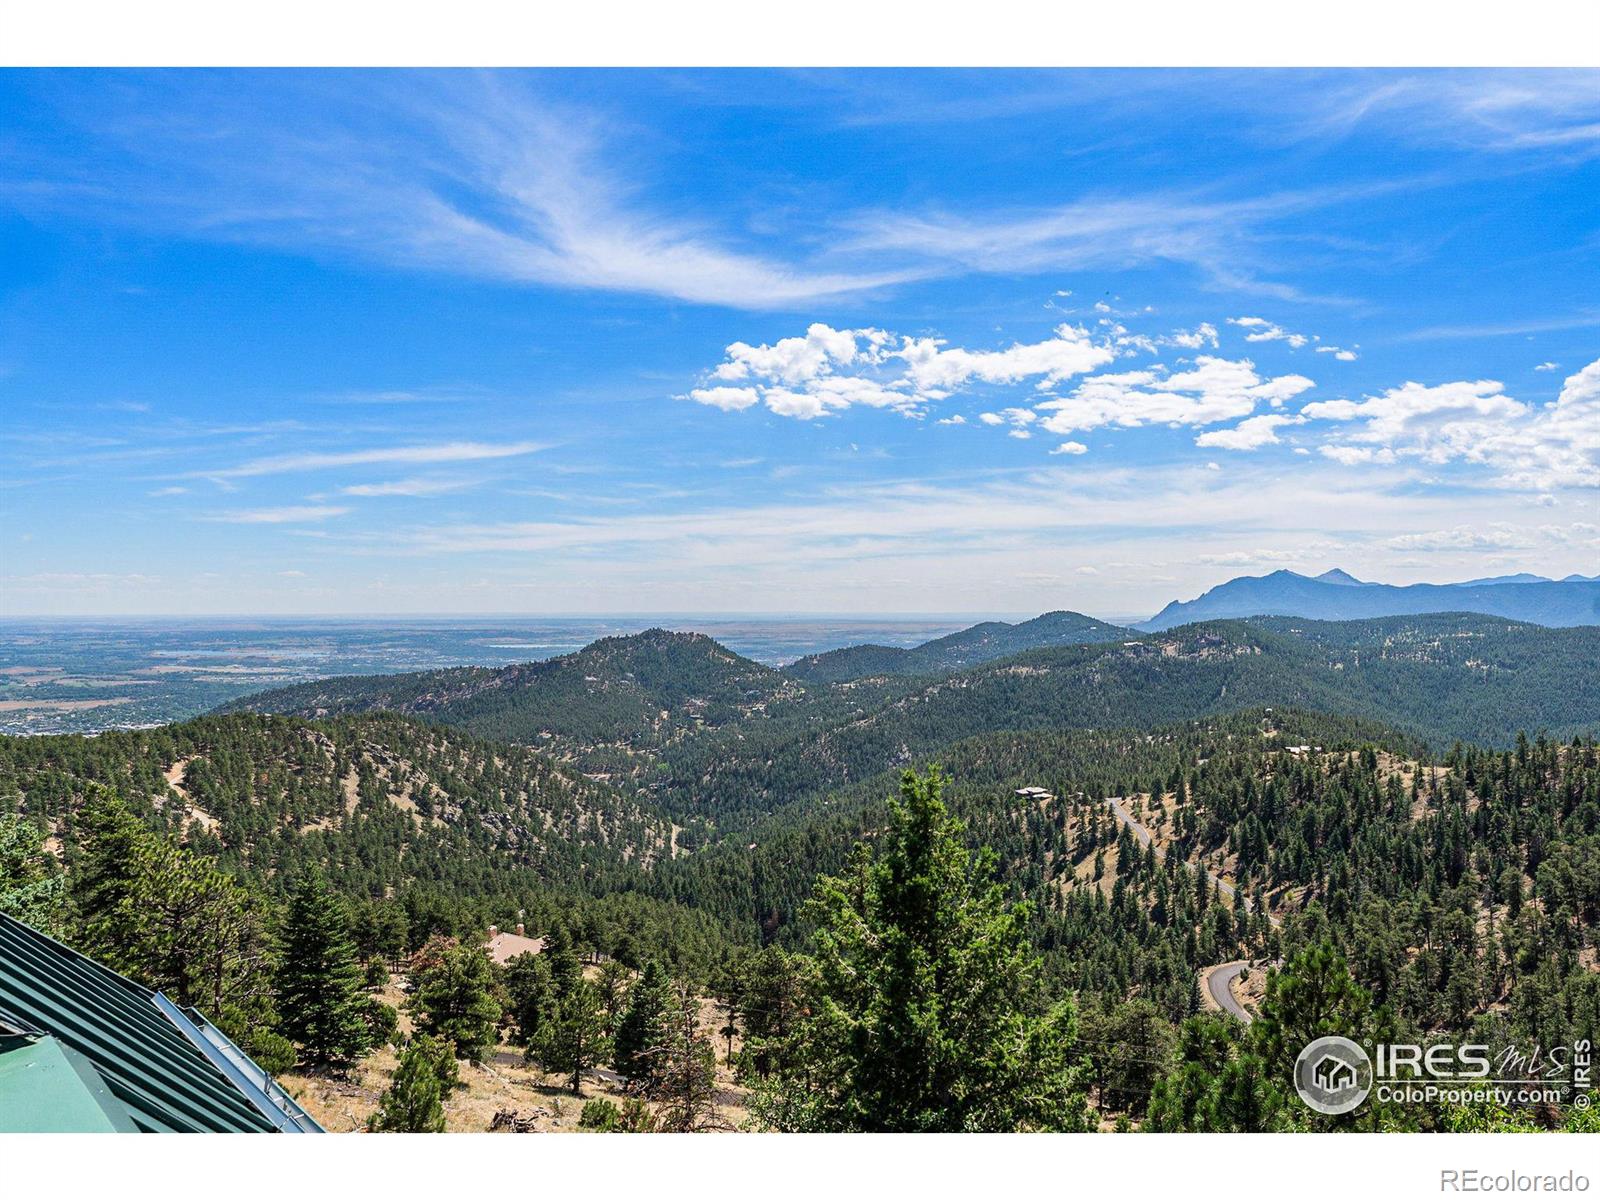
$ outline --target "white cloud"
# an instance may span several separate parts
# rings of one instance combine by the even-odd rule
[[[205,521],[234,524],[285,524],[319,522],[343,515],[350,510],[346,507],[319,505],[309,505],[226,511],[211,514],[198,518]]]
[[[380,464],[416,464],[487,460],[526,455],[547,448],[547,444],[534,442],[503,443],[452,442],[436,444],[378,448],[341,452],[316,452],[279,455],[253,460],[234,467],[190,473],[198,477],[222,479],[317,471],[341,467]]]
[[[708,373],[708,385],[689,391],[690,400],[731,411],[749,408],[760,402],[777,415],[807,420],[859,406],[893,410],[909,416],[920,416],[928,406],[972,384],[1011,385],[1033,381],[1036,387],[1048,387],[1112,361],[1115,353],[1077,326],[1061,325],[1051,337],[1035,343],[1015,343],[1002,350],[969,350],[932,337],[901,337],[876,328],[840,329],[814,322],[803,335],[759,346],[737,341],[727,347],[725,360]]]
[[[1083,443],[1075,441],[1065,441],[1049,452],[1053,455],[1060,455],[1079,456],[1087,453],[1088,447]]]
[[[1354,428],[1334,442],[1319,447],[1322,454],[1344,464],[1392,462],[1400,458],[1414,458],[1433,464],[1461,461],[1485,466],[1508,486],[1541,492],[1553,487],[1589,487],[1600,485],[1600,364],[1600,360],[1567,378],[1556,402],[1538,409],[1505,394],[1504,385],[1494,380],[1458,381],[1430,387],[1411,382],[1360,401],[1338,400],[1306,404],[1300,411],[1305,419],[1350,422]]]
[[[1281,443],[1276,431],[1282,426],[1301,424],[1301,418],[1275,414],[1270,414],[1249,418],[1232,428],[1206,432],[1196,437],[1195,444],[1201,447],[1212,447],[1243,451],[1255,450],[1265,445]]]
[[[174,485],[175,486],[167,486],[148,491],[147,495],[153,497],[167,497],[185,494],[190,490],[186,487]]]
[[[1176,331],[1164,339],[1165,343],[1176,347],[1190,349],[1199,349],[1207,347],[1216,348],[1220,342],[1217,327],[1207,322],[1201,324],[1191,331]]]
[[[1070,396],[1042,403],[1036,407],[1051,414],[1043,423],[1045,430],[1063,434],[1110,425],[1133,427],[1154,423],[1202,425],[1249,416],[1263,400],[1274,407],[1314,386],[1310,379],[1297,375],[1264,378],[1258,375],[1252,362],[1199,355],[1189,371],[1171,372],[1159,365],[1153,369],[1095,376],[1085,379]]]
[[[1247,342],[1284,341],[1294,348],[1300,348],[1317,339],[1307,335],[1289,332],[1280,326],[1264,318],[1251,316],[1228,318],[1228,323],[1248,330],[1246,337]]]
[[[346,486],[340,490],[345,495],[365,497],[399,496],[406,497],[425,497],[461,490],[472,485],[469,481],[428,479],[407,479],[377,483]]]
[[[146,225],[159,222],[207,239],[284,246],[469,277],[656,295],[697,303],[769,310],[874,289],[918,275],[907,268],[859,271],[791,261],[745,249],[710,227],[705,212],[679,215],[670,196],[656,201],[620,165],[649,158],[654,148],[636,131],[610,126],[595,113],[551,103],[517,78],[482,73],[399,73],[367,80],[357,97],[292,74],[250,81],[198,81],[182,89],[140,89],[136,117],[110,112],[81,114],[93,136],[122,139],[73,161],[29,164],[57,186],[30,188],[29,203],[94,205],[94,215]]]
[[[718,386],[716,387],[695,389],[689,392],[689,398],[698,403],[728,411],[736,411],[748,408],[759,402],[760,395],[754,388]]]
[[[1393,549],[1411,551],[1544,550],[1554,546],[1600,549],[1600,526],[1579,521],[1568,525],[1517,525],[1503,520],[1475,525],[1457,525],[1451,528],[1395,536],[1386,540],[1385,545]]]
[[[1320,345],[1316,347],[1316,353],[1324,353],[1333,354],[1338,361],[1356,361],[1358,356],[1354,351],[1331,345]]]
[[[1559,364],[1552,361],[1545,361],[1535,366],[1533,370],[1541,372],[1553,371],[1559,368]]]

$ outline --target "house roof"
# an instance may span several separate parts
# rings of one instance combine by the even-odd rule
[[[545,944],[543,938],[532,938],[513,933],[497,931],[485,941],[485,947],[494,963],[502,965],[525,953],[537,954],[541,953]]]
[[[52,1037],[0,1037],[0,1130],[8,1132],[136,1132],[136,1128],[93,1066]]]
[[[98,1106],[111,1128],[155,1132],[226,1132],[319,1131],[318,1125],[233,1043],[194,1009],[182,1009],[160,993],[149,990],[13,918],[0,913],[0,1035],[0,1132],[32,1128],[45,1116],[31,1113],[37,1102],[57,1107],[63,1128],[77,1129],[95,1120],[88,1106]]]

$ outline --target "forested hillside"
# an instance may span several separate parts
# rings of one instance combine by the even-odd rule
[[[725,1127],[718,1096],[737,1095],[745,1125],[789,1129],[904,1128],[1466,1128],[1557,1124],[1572,1114],[1365,1107],[1356,1119],[1321,1120],[1295,1102],[1287,1073],[1307,1031],[1331,1021],[1359,1036],[1553,1042],[1600,1035],[1600,671],[1600,629],[1548,630],[1493,618],[1451,614],[1338,623],[1272,617],[1027,651],[958,670],[810,683],[735,656],[708,638],[654,631],[534,666],[321,682],[249,701],[305,715],[231,713],[138,733],[0,740],[0,907],[27,914],[140,978],[214,1008],[256,1055],[302,1065],[309,1088],[356,1069],[380,1082],[362,1093],[378,1128],[483,1128],[480,1101],[449,1099],[483,1059],[496,1046],[519,1048],[537,1087],[575,1090],[600,1077],[613,1092],[584,1116],[592,1129]],[[962,1026],[904,1056],[875,1059],[883,996],[926,986],[871,950],[874,937],[912,938],[957,977],[981,960],[987,973],[928,1003]],[[496,966],[479,948],[487,926],[522,923],[552,951]],[[363,972],[411,1013],[400,1023],[346,992]],[[1226,965],[1232,1001],[1258,1013],[1252,1026],[1212,1012],[1212,973]],[[908,870],[930,879],[939,916],[903,890]],[[1001,1026],[1038,1040],[1022,1057]],[[305,1012],[323,1003],[347,1006],[338,1020]],[[336,943],[341,984],[323,981]],[[921,1027],[892,1035],[923,1046]]]
[[[1107,641],[1134,635],[1127,629],[1072,612],[1057,611],[1017,624],[986,622],[909,649],[872,645],[852,646],[803,657],[783,668],[786,674],[807,683],[837,683],[878,674],[897,675],[944,674],[1029,650],[1055,646]]]
[[[830,684],[807,684],[741,659],[704,638],[658,632],[603,641],[566,659],[514,668],[330,681],[248,698],[237,706],[309,716],[390,707],[487,736],[538,746],[622,787],[638,789],[686,829],[687,846],[728,835],[791,804],[808,804],[826,792],[925,759],[949,743],[987,731],[1146,726],[1263,706],[1298,707],[1371,719],[1443,747],[1457,740],[1505,746],[1523,729],[1565,736],[1594,729],[1600,713],[1600,627],[1553,630],[1491,618],[1449,614],[1326,624],[1279,618],[1201,624],[1137,638],[1037,650],[930,677],[882,675]]]

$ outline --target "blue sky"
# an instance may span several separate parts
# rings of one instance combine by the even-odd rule
[[[1065,607],[1107,616],[1141,616],[1237,574],[1335,566],[1390,583],[1600,568],[1600,75],[1573,72],[1146,72],[0,72],[0,611],[11,613],[756,612],[1032,612]]]

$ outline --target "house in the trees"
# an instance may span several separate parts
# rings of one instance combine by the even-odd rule
[[[514,933],[500,930],[496,925],[489,926],[485,948],[493,961],[501,966],[523,954],[540,954],[545,946],[544,939],[526,937],[525,926],[519,922]]]

